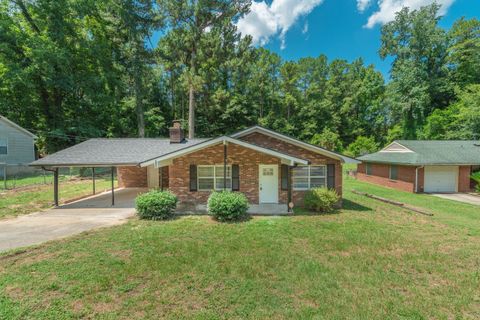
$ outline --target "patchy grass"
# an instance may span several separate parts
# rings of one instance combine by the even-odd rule
[[[27,189],[0,191],[0,218],[12,217],[42,210],[53,206],[53,185],[43,185],[31,187]],[[59,183],[59,202],[63,203],[67,200],[91,194],[92,192],[92,181],[88,179],[86,180],[71,180]],[[110,188],[111,184],[111,180],[107,178],[102,178],[98,177],[96,180],[96,191],[100,192]]]
[[[435,214],[433,220],[444,223],[449,225],[467,229],[469,233],[476,235],[480,235],[480,207],[460,202],[443,199],[426,194],[415,194],[392,189],[364,182],[358,181],[350,177],[345,177],[345,193],[353,189],[373,194],[382,197],[406,203],[418,207],[427,209],[427,211]]]
[[[378,191],[381,196],[394,197],[396,192],[347,179],[345,183],[345,207],[336,214],[318,216],[304,215],[289,217],[256,217],[244,223],[230,224],[217,223],[206,217],[185,217],[163,222],[133,220],[124,225],[85,234],[65,240],[53,242],[29,250],[0,255],[0,318],[12,319],[29,318],[51,319],[88,318],[116,319],[121,318],[268,319],[316,319],[427,319],[480,318],[480,312],[480,236],[472,230],[479,230],[480,221],[470,218],[473,208],[431,197],[421,200],[401,194],[397,200],[413,201],[419,206],[427,206],[437,213],[433,218],[419,215],[350,192],[352,187],[367,192]],[[467,220],[456,224],[457,216]],[[451,212],[449,206],[457,206],[457,210]]]

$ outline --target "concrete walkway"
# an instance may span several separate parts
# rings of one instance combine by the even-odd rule
[[[125,222],[127,218],[133,216],[135,212],[134,205],[134,200],[137,194],[144,189],[120,189],[115,192],[115,206],[111,207],[111,193],[107,192],[42,212],[25,215],[12,219],[0,221],[0,251],[8,250],[41,243],[47,241],[66,237],[97,228],[117,225]]]
[[[445,194],[438,193],[434,194],[431,194],[437,197],[443,198],[445,199],[457,201],[474,205],[476,205],[480,206],[480,196],[477,196],[465,193],[459,193]]]

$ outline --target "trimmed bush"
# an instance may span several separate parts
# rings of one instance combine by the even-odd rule
[[[476,182],[475,189],[476,192],[480,192],[480,171],[478,171],[474,173],[469,177]]]
[[[336,191],[332,189],[322,188],[315,188],[306,192],[304,199],[304,206],[308,209],[317,212],[325,213],[333,211],[340,198]]]
[[[152,190],[146,193],[141,194],[135,199],[137,214],[141,219],[164,220],[172,217],[177,204],[177,197],[169,191]]]
[[[208,211],[216,220],[224,222],[238,221],[246,218],[249,205],[246,197],[243,193],[226,191],[220,192],[213,192],[210,196],[208,200]]]

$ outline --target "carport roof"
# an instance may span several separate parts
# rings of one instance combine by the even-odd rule
[[[398,140],[378,152],[359,157],[358,160],[365,162],[390,163],[395,164],[418,165],[480,165],[480,141],[472,140]]]
[[[35,166],[56,167],[83,166],[81,167],[99,167],[103,166],[107,167],[114,166],[133,166],[163,154],[169,153],[193,146],[208,139],[194,139],[186,140],[181,143],[170,143],[170,139],[146,138],[98,138],[91,139],[55,153],[46,157],[33,162],[29,165]]]

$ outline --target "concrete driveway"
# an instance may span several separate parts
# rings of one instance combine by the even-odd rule
[[[120,189],[115,192],[115,206],[111,207],[111,192],[104,193],[45,211],[22,216],[12,219],[0,221],[0,251],[3,251],[36,244],[77,234],[92,229],[117,225],[123,223],[135,213],[134,202],[136,195],[145,190],[133,189]]]
[[[465,193],[459,193],[445,194],[438,193],[434,194],[431,194],[437,197],[466,203],[480,206],[480,196],[477,196]]]

